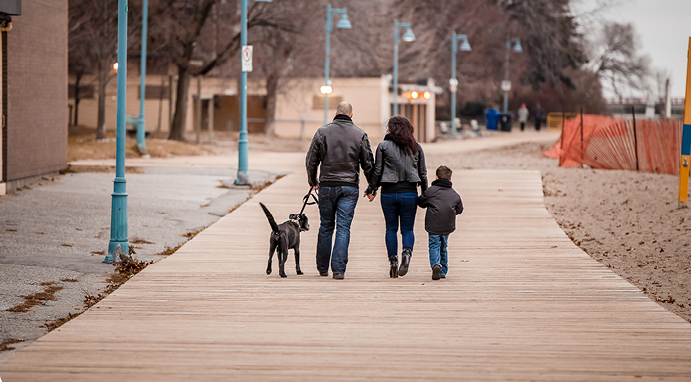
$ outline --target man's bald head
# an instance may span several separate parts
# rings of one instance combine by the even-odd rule
[[[336,109],[336,114],[342,114],[350,116],[352,115],[352,105],[349,103],[344,101],[339,103]]]

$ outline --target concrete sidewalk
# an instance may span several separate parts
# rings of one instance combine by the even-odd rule
[[[450,241],[450,269],[447,279],[433,282],[427,258],[422,209],[416,223],[416,244],[411,270],[405,278],[389,279],[384,244],[384,224],[379,204],[360,199],[353,224],[348,271],[343,282],[318,276],[313,261],[319,217],[315,206],[307,207],[313,229],[302,236],[302,276],[295,275],[292,253],[287,264],[287,280],[265,273],[270,228],[257,203],[264,202],[280,222],[300,209],[300,197],[307,191],[305,175],[299,166],[293,172],[196,236],[173,255],[149,267],[85,313],[27,347],[0,361],[0,377],[5,381],[79,381],[296,380],[501,380],[574,381],[665,380],[688,381],[691,377],[691,325],[648,299],[636,288],[588,256],[570,241],[544,207],[540,174],[534,171],[473,170],[456,172],[466,208]],[[441,145],[441,149],[458,150],[458,146]],[[291,164],[289,158],[272,166]],[[424,147],[430,153],[436,145]]]
[[[47,331],[46,324],[83,311],[85,296],[98,296],[108,285],[107,278],[113,274],[115,266],[103,263],[110,235],[111,196],[114,173],[69,173],[64,175],[54,176],[17,193],[0,197],[0,310],[0,342],[7,339],[22,340],[11,347],[19,348],[44,335]],[[231,186],[237,170],[218,166],[177,167],[170,166],[142,166],[136,174],[127,174],[129,240],[136,252],[135,257],[143,261],[160,260],[166,248],[174,248],[189,240],[185,235],[205,228],[248,199],[253,192],[247,187],[238,188]],[[25,312],[13,312],[7,310],[22,304],[26,300],[22,297],[44,292],[49,284],[59,290],[49,299]],[[253,174],[256,181],[272,181],[278,173],[259,171]],[[0,351],[0,358],[7,355],[7,351]]]

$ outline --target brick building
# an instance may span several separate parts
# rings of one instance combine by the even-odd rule
[[[67,161],[67,137],[68,35],[68,2],[64,0],[34,0],[21,2],[17,0],[0,1],[1,53],[0,67],[2,74],[0,82],[1,95],[2,132],[0,140],[0,194],[11,192],[45,174],[65,169]]]

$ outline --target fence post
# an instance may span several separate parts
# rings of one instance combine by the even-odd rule
[[[581,159],[582,161],[584,156],[583,127],[583,109],[581,106],[580,113],[580,143]],[[581,165],[583,164],[582,162]]]
[[[633,124],[634,142],[635,152],[636,166],[636,170],[639,171],[639,159],[638,152],[637,135],[637,131],[635,115],[635,108],[632,104],[631,108],[633,120]]]
[[[565,122],[565,112],[563,109],[562,116],[562,126],[561,131],[560,146],[559,167],[561,167],[563,163],[564,152],[563,151],[565,135],[564,136]]]

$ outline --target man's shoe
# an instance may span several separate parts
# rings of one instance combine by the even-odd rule
[[[390,262],[390,272],[389,274],[391,278],[397,278],[398,276],[398,269],[399,265],[397,257],[391,257],[389,258]]]
[[[441,277],[440,273],[441,271],[441,265],[439,264],[435,264],[432,268],[433,273],[432,274],[432,280],[439,280]]]
[[[333,279],[342,280],[344,279],[344,273],[334,273],[333,275]]]
[[[407,274],[411,259],[412,255],[412,250],[408,248],[404,248],[402,253],[402,257],[401,264],[398,270],[398,276],[403,276]]]
[[[320,276],[324,277],[328,276],[328,270],[318,270],[320,275]]]
[[[444,279],[447,277],[443,274],[439,276],[443,279]]]

